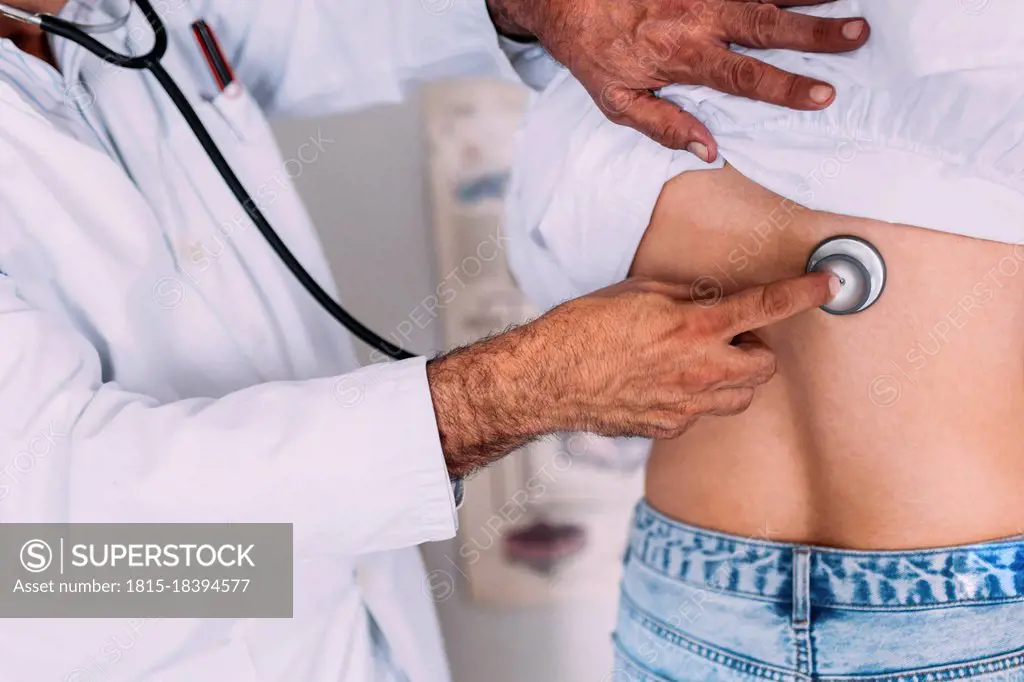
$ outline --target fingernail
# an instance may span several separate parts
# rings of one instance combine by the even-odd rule
[[[710,162],[710,154],[707,146],[699,142],[691,142],[686,148],[688,152],[696,156],[706,163]]]
[[[843,37],[851,41],[857,41],[863,34],[867,25],[864,20],[857,20],[846,23],[841,30]]]
[[[839,294],[842,289],[842,283],[839,277],[833,274],[829,279],[829,289],[831,296],[833,299]]]
[[[816,84],[810,90],[810,98],[816,103],[822,105],[829,103],[834,95],[834,90],[831,86],[822,84]]]

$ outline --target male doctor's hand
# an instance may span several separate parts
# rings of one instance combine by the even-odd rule
[[[717,147],[707,127],[672,103],[657,97],[653,92],[670,84],[703,85],[725,92],[801,110],[825,109],[834,99],[833,87],[814,79],[787,73],[754,59],[729,51],[730,42],[753,48],[775,48],[834,53],[854,50],[865,44],[870,31],[864,19],[825,19],[794,13],[779,8],[825,4],[829,0],[487,0],[497,28],[511,39],[535,36],[553,57],[570,69],[611,120],[634,128],[669,147],[689,150],[707,162],[717,158]]]
[[[429,362],[427,369],[442,444],[451,475],[462,476],[538,436],[561,431],[586,431],[608,436],[638,436],[661,439],[678,437],[704,415],[730,416],[748,409],[757,387],[771,379],[777,369],[774,353],[750,332],[828,303],[839,283],[827,273],[816,273],[753,288],[719,300],[694,300],[692,287],[635,279],[565,303],[531,323]]]

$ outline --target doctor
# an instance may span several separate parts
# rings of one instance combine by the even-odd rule
[[[295,282],[250,224],[177,112],[146,75],[110,67],[73,45],[4,21],[0,36],[0,522],[294,522],[294,618],[286,621],[0,620],[0,681],[143,680],[147,682],[447,680],[447,668],[416,545],[454,535],[457,505],[451,482],[541,434],[570,429],[654,436],[677,434],[702,414],[729,414],[744,408],[775,367],[771,352],[748,335],[732,347],[732,337],[827,301],[829,283],[816,275],[747,292],[711,308],[692,303],[687,291],[654,283],[630,283],[566,305],[530,325],[429,362],[420,359],[358,369],[348,337]],[[800,108],[826,107],[833,95],[829,86],[774,71],[726,51],[727,42],[830,51],[854,49],[868,37],[864,23],[815,20],[758,3],[722,1],[491,0],[435,0],[164,0],[155,4],[171,35],[165,66],[183,87],[229,160],[298,258],[334,294],[327,264],[288,170],[330,149],[316,136],[288,158],[277,150],[265,116],[320,115],[397,99],[417,80],[464,72],[509,74],[493,25],[521,43],[506,45],[515,62],[527,69],[539,50],[524,47],[534,36],[581,77],[616,120],[710,158],[715,145],[700,124],[649,93],[669,81],[699,82]],[[124,0],[13,0],[18,7],[92,24],[120,14]],[[235,68],[236,83],[217,83],[189,27],[200,18],[212,25]],[[101,39],[123,50],[149,46],[148,26],[137,12],[126,27]]]

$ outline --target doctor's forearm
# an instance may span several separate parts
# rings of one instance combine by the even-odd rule
[[[534,403],[545,391],[538,383],[542,378],[529,368],[536,365],[536,354],[532,359],[530,326],[526,326],[458,350],[427,363],[427,373],[442,447],[451,477],[463,477],[524,445],[533,439],[557,429],[552,414]]]
[[[775,375],[775,356],[751,331],[827,304],[840,284],[837,279],[821,272],[746,290],[712,304],[696,299],[690,286],[666,284],[644,279],[630,280],[558,306],[533,322],[427,362],[427,375],[440,441],[451,477],[463,477],[542,435],[566,431],[587,431],[607,436],[637,436],[661,439],[677,438],[703,415],[728,416],[743,412],[753,400],[755,388]]]

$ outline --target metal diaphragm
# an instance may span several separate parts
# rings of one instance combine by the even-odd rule
[[[837,236],[824,241],[815,248],[808,261],[807,272],[831,272],[839,278],[842,290],[821,310],[834,315],[848,315],[861,312],[872,306],[882,294],[886,283],[886,266],[883,258],[875,247],[861,238],[850,236]]]

